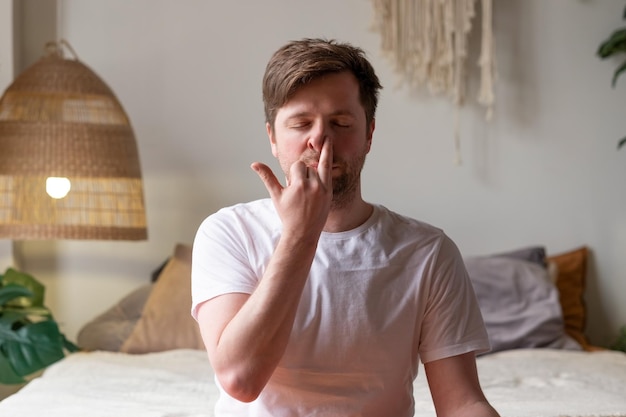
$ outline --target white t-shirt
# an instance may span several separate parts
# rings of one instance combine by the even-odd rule
[[[277,368],[259,397],[251,403],[241,403],[222,391],[216,407],[216,416],[413,416],[412,383],[417,374],[419,360],[426,362],[474,351],[481,352],[489,349],[488,339],[472,287],[457,247],[441,230],[424,223],[399,215],[381,206],[374,206],[373,214],[364,224],[352,230],[338,233],[322,233],[301,300],[287,349]],[[252,293],[263,274],[281,234],[281,223],[270,198],[223,209],[208,217],[199,228],[194,243],[192,269],[192,314],[196,318],[198,304],[217,296],[228,293]]]

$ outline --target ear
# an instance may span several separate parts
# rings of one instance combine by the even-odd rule
[[[375,128],[375,119],[372,119],[372,120],[368,128],[367,137],[367,150],[368,154],[371,149],[372,139],[373,139],[373,135]]]
[[[266,129],[268,137],[270,142],[272,154],[273,154],[276,158],[278,154],[277,150],[277,147],[275,135],[271,125],[269,122],[266,122]]]

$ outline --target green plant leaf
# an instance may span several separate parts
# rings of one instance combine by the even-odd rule
[[[69,352],[78,352],[80,349],[81,348],[69,340],[62,334],[61,336],[63,337],[63,348]]]
[[[601,43],[597,51],[597,55],[603,59],[607,58],[615,54],[620,53],[626,52],[626,28],[622,28],[613,32],[610,37]]]
[[[14,331],[21,327],[26,325],[30,323],[29,317],[25,315],[20,311],[9,310],[5,310],[0,313],[0,340],[12,340]]]
[[[616,70],[614,73],[614,75],[612,81],[612,87],[614,88],[616,84],[618,78],[625,70],[626,72],[626,61],[624,61]]]
[[[626,137],[622,138],[618,143],[618,144],[617,148],[619,149],[626,144]]]
[[[73,352],[79,349],[76,345],[71,342],[61,333],[48,308],[43,304],[44,296],[44,286],[31,276],[10,268],[0,278],[0,383],[23,383],[24,377],[32,374],[63,358],[66,351]]]
[[[18,285],[14,284],[9,284],[3,287],[0,287],[0,312],[2,308],[12,300],[19,297],[32,297],[33,293],[28,289]]]
[[[24,378],[21,377],[15,373],[15,372],[4,355],[0,355],[0,384],[19,384],[25,382]]]
[[[65,338],[60,332],[57,325],[54,321],[45,321],[37,323],[31,323],[16,330],[10,340],[4,340],[0,345],[0,353],[18,376],[23,377],[38,371],[63,358],[66,355],[63,349]]]
[[[626,325],[621,327],[617,340],[615,342],[610,348],[614,350],[618,350],[624,352],[626,352]]]
[[[32,306],[43,306],[43,302],[45,293],[45,287],[33,277],[30,275],[16,270],[12,268],[8,268],[3,277],[3,285],[7,286],[10,284],[15,284],[26,288],[32,292],[32,297],[21,297],[14,300],[9,303],[13,306],[29,307]]]

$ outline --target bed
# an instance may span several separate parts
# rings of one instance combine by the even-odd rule
[[[477,363],[482,386],[489,400],[503,417],[605,417],[626,416],[626,353],[598,348],[589,345],[584,334],[584,283],[588,251],[585,247],[548,257],[542,247],[532,247],[494,255],[466,258],[466,264],[478,297],[493,347],[492,352],[479,356]],[[43,415],[53,417],[178,417],[213,416],[213,407],[218,395],[213,374],[194,321],[189,316],[189,283],[191,251],[188,245],[177,245],[172,255],[154,275],[153,280],[124,297],[119,302],[85,325],[77,337],[84,350],[70,355],[49,367],[15,394],[0,402],[0,416],[39,417]],[[424,373],[420,372],[414,386],[416,416],[435,416]]]

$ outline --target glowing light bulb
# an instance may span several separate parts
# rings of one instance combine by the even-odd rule
[[[71,188],[71,184],[69,179],[64,177],[50,177],[46,179],[46,191],[49,196],[56,199],[61,199],[65,197],[69,192]]]

